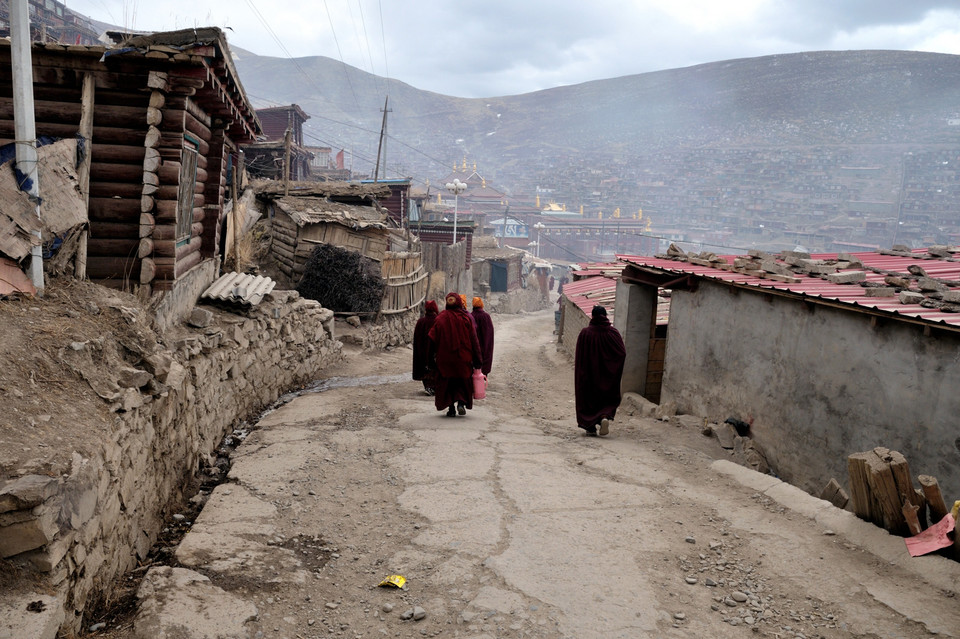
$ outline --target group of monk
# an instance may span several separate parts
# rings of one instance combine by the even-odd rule
[[[437,411],[445,410],[448,417],[462,416],[473,407],[474,391],[473,378],[476,370],[486,376],[491,372],[494,343],[494,330],[490,315],[484,311],[481,298],[473,297],[473,314],[467,312],[465,296],[452,292],[445,297],[445,309],[440,313],[435,301],[426,301],[425,314],[416,324],[413,342],[413,379],[422,381],[426,393],[434,396]],[[579,333],[575,352],[574,377],[577,425],[589,436],[607,435],[621,400],[621,382],[626,353],[621,335],[609,320],[605,306],[597,305],[592,309],[590,323]]]
[[[445,410],[448,417],[462,416],[473,408],[474,390],[474,370],[486,376],[491,372],[494,346],[494,331],[491,316],[484,310],[482,298],[473,297],[473,313],[467,312],[465,296],[452,292],[445,297],[445,309],[439,312],[435,301],[426,301],[425,314],[416,324],[413,343],[413,379],[422,381],[425,391],[433,396],[437,410]]]

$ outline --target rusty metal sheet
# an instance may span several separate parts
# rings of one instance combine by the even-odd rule
[[[18,264],[12,260],[6,258],[0,257],[0,297],[4,297],[16,294],[31,296],[35,296],[37,292],[34,286],[26,275],[20,268]]]

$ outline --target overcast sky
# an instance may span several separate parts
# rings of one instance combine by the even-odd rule
[[[406,82],[416,88],[459,97],[489,97],[517,94],[564,85],[730,59],[806,51],[866,49],[910,50],[960,54],[960,2],[954,0],[639,0],[350,0],[65,0],[69,9],[130,30],[169,30],[201,26],[224,27],[230,44],[263,55],[282,57],[328,56],[368,72]]]

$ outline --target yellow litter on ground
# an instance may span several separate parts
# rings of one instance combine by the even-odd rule
[[[397,588],[402,588],[405,584],[406,580],[404,576],[398,575],[390,575],[378,584],[378,586],[391,586]]]

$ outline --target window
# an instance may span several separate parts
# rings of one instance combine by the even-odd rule
[[[181,154],[181,167],[179,183],[176,228],[176,242],[178,246],[190,241],[193,219],[193,207],[198,151],[198,143],[185,136],[183,148]]]

